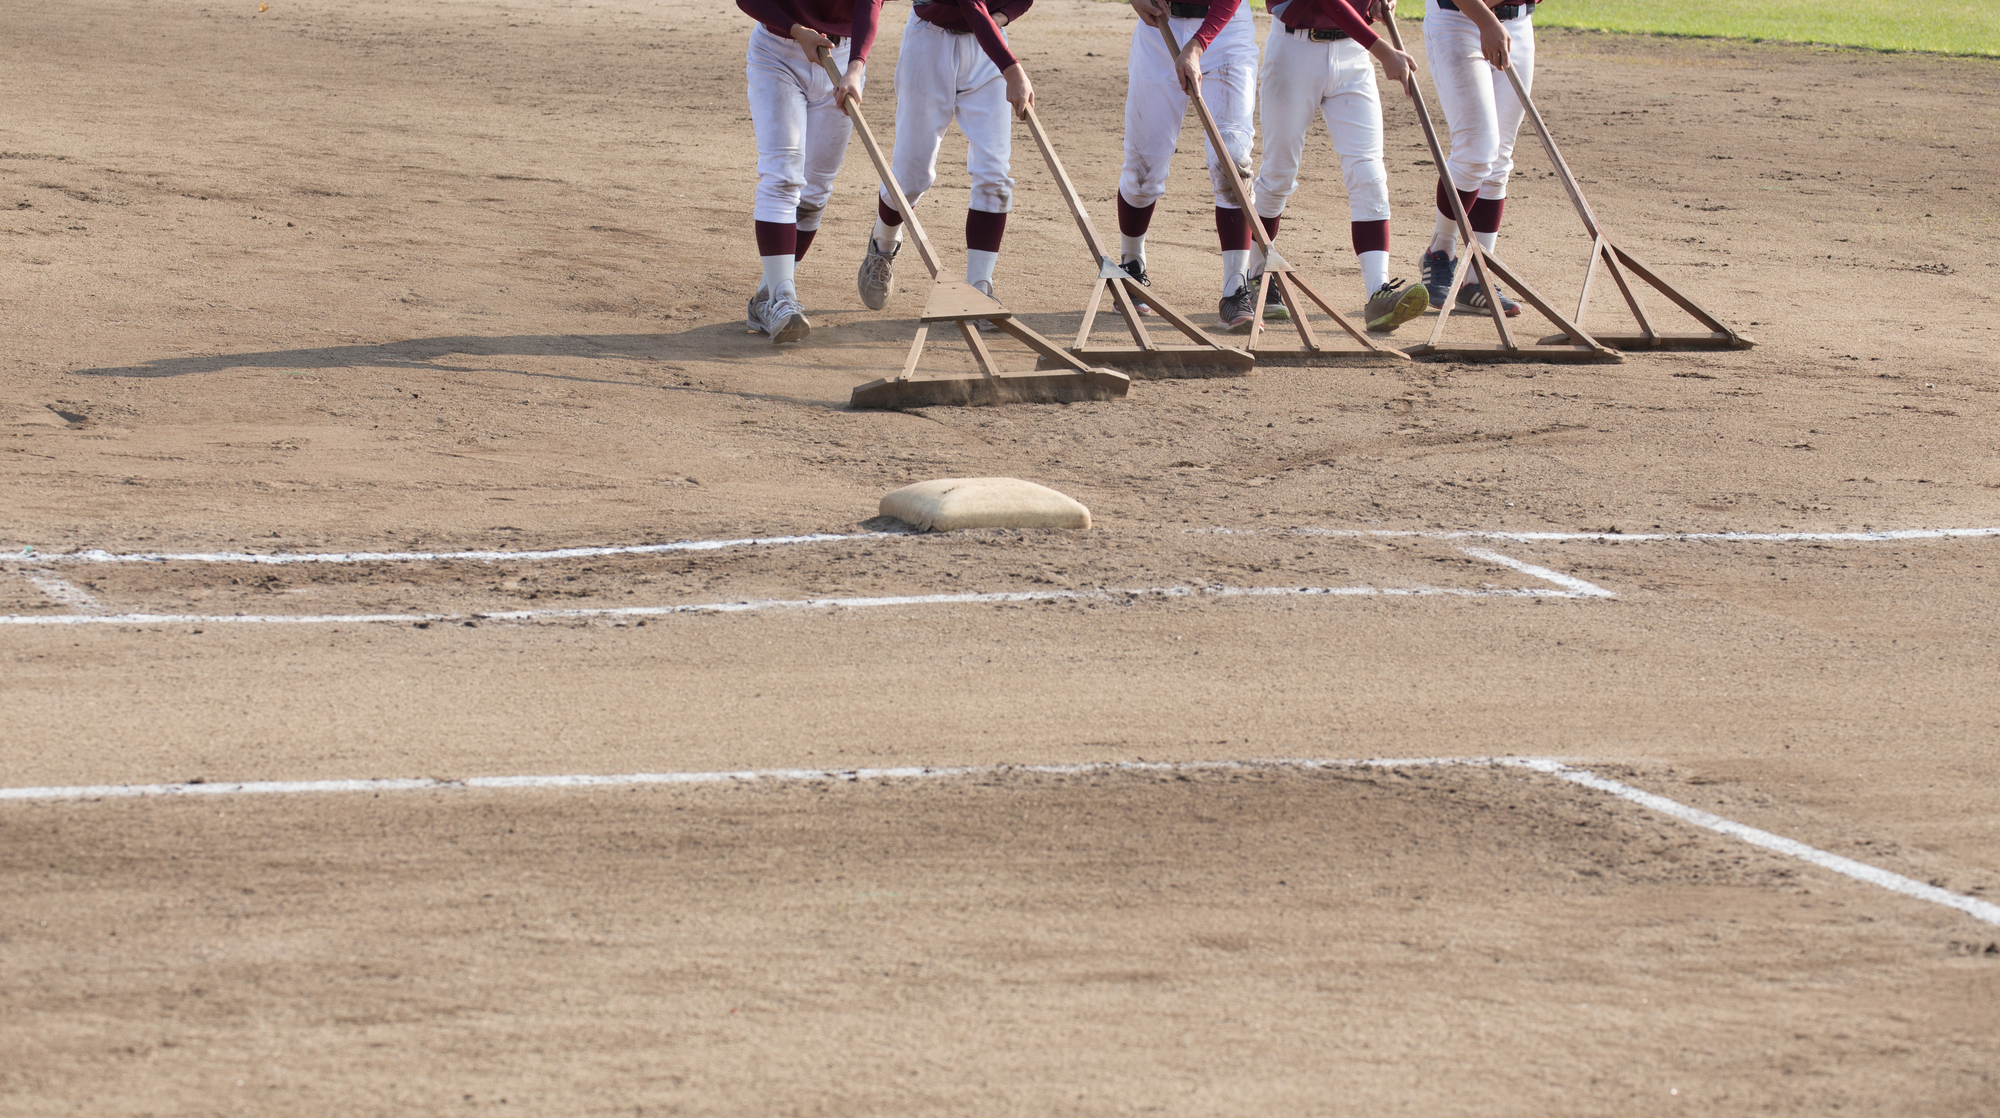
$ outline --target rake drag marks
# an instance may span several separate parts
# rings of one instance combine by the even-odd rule
[[[1991,262],[1976,252],[2000,203],[1993,64],[1544,32],[1535,95],[1600,214],[1637,255],[1760,340],[1753,352],[1632,358],[1624,366],[1277,370],[1226,381],[1139,383],[1122,403],[858,414],[837,405],[902,358],[916,304],[862,313],[850,286],[875,186],[854,152],[801,277],[813,344],[776,351],[739,321],[753,275],[739,14],[729,8],[274,3],[263,15],[117,1],[84,9],[15,6],[0,28],[18,76],[1,131],[0,547],[133,553],[518,550],[865,532],[881,493],[922,477],[1021,475],[1083,499],[1103,527],[1078,536],[997,533],[505,562],[0,565],[0,613],[449,613],[452,623],[29,625],[0,629],[0,787],[1310,756],[1556,756],[1747,824],[1968,896],[1999,896],[1995,539],[1618,541],[1616,535],[2000,525]],[[486,1108],[561,1113],[1555,1113],[1996,1111],[1987,926],[1541,779],[1473,771],[1192,778],[1019,776],[908,786],[487,792],[5,805],[1,1111],[383,1113]],[[1112,212],[1129,8],[1045,0],[1012,33],[1046,97],[1043,115],[1092,214]],[[1090,598],[494,623],[475,613],[773,599],[1080,592],[1110,586],[1558,588],[1468,547],[1585,581],[1615,598],[1413,596]],[[1065,337],[1088,290],[1068,213],[1024,171],[997,280],[1003,300],[1045,336]],[[1510,196],[1502,253],[1543,291],[1575,290],[1588,246],[1530,144]],[[1209,200],[1190,129],[1150,240],[1158,290],[1191,313],[1214,302]],[[1333,299],[1358,301],[1336,171],[1317,131],[1280,245]],[[1435,178],[1407,109],[1388,98],[1397,274],[1411,276]],[[1355,529],[1599,532],[1595,540],[1326,536]],[[923,216],[946,229],[966,187],[954,135]],[[873,120],[892,119],[895,19],[871,60]]]

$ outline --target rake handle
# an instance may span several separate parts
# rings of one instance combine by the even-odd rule
[[[847,98],[841,98],[842,106],[862,139],[863,145],[875,166],[882,183],[886,186],[916,245],[919,255],[934,279],[942,271],[939,261],[913,210],[912,206],[895,178],[889,163],[860,111],[859,106]],[[824,46],[816,49],[817,58],[837,89],[844,77],[833,62],[830,51]]]
[[[1248,223],[1258,247],[1268,256],[1271,251],[1271,239],[1254,211],[1249,188],[1243,181],[1233,158],[1222,138],[1219,128],[1203,97],[1198,82],[1190,94],[1190,100],[1196,109],[1210,143],[1224,168],[1224,175],[1239,206],[1250,219]],[[1169,25],[1169,17],[1163,14],[1156,25],[1168,48],[1170,61],[1178,58],[1182,50]]]

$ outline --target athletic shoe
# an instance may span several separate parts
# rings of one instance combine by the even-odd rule
[[[894,291],[893,262],[901,247],[900,241],[886,252],[878,248],[871,232],[867,242],[867,249],[858,271],[857,284],[863,302],[870,310],[880,310],[885,306],[888,298]]]
[[[761,315],[763,310],[768,304],[770,297],[768,290],[761,285],[749,300],[746,315],[746,325],[750,333],[764,333]]]
[[[1150,280],[1142,258],[1124,262],[1120,266],[1132,280],[1143,286],[1150,286]],[[1134,299],[1135,309],[1143,315],[1152,315],[1156,313],[1148,303],[1141,299]]]
[[[1456,259],[1443,251],[1426,251],[1420,263],[1423,284],[1427,291],[1429,306],[1434,309],[1442,308],[1449,294],[1452,279],[1456,265]]]
[[[1428,305],[1428,292],[1424,286],[1405,287],[1402,279],[1386,282],[1368,301],[1365,308],[1366,328],[1371,331],[1386,332],[1392,331],[1402,324],[1421,315]]]
[[[1248,332],[1255,318],[1256,286],[1254,282],[1247,282],[1235,292],[1222,298],[1219,302],[1218,312],[1219,324],[1227,331],[1233,333]]]
[[[1476,281],[1476,274],[1458,291],[1457,302],[1461,309],[1478,311],[1483,313],[1488,310],[1485,294]],[[1495,295],[1499,298],[1503,314],[1508,317],[1518,316],[1521,312],[1520,304],[1505,295],[1497,282],[1494,286]]]
[[[753,302],[753,324],[758,331],[769,335],[774,344],[803,340],[809,334],[811,326],[796,299],[779,294],[768,297],[760,307]]]
[[[1265,322],[1291,322],[1291,313],[1279,293],[1274,282],[1266,295],[1262,313]],[[1247,277],[1247,286],[1254,290],[1262,275]]]

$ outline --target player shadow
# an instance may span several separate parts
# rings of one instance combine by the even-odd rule
[[[856,316],[815,330],[807,343],[777,347],[738,323],[709,324],[674,333],[628,334],[454,335],[389,342],[160,358],[132,365],[78,369],[76,375],[111,378],[166,378],[204,375],[239,369],[269,369],[290,372],[337,372],[361,369],[397,369],[437,372],[483,372],[585,384],[658,389],[838,409],[849,407],[847,399],[823,399],[673,383],[671,378],[688,373],[676,361],[767,366],[786,361],[799,352],[880,350],[880,375],[892,375],[917,325],[913,318]],[[588,361],[650,363],[664,367],[662,381],[508,367],[500,358],[579,358]],[[1058,329],[1065,319],[1072,331],[1079,314],[1024,314],[1019,317],[1039,330]],[[841,311],[821,312],[830,318]]]
[[[361,369],[400,369],[439,372],[487,372],[539,379],[695,393],[831,408],[847,408],[846,399],[830,400],[610,376],[595,376],[511,367],[499,359],[525,357],[656,363],[668,379],[688,372],[674,363],[685,361],[764,366],[807,347],[775,347],[764,337],[749,334],[740,323],[708,324],[677,333],[635,334],[456,335],[377,343],[162,358],[131,365],[78,369],[76,375],[112,378],[161,378],[195,376],[239,369],[270,369],[291,372],[336,372]],[[815,332],[808,347],[821,350],[857,349],[906,336],[899,323],[873,320]]]

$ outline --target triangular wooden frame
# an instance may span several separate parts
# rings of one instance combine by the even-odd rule
[[[1494,356],[1547,361],[1571,361],[1620,362],[1623,357],[1563,316],[1498,257],[1483,250],[1473,234],[1467,211],[1448,175],[1444,153],[1414,72],[1407,74],[1402,85],[1417,114],[1446,196],[1450,198],[1463,247],[1449,290],[1435,320],[1429,340],[1407,351],[1414,356],[1441,354],[1474,357]],[[1457,300],[1457,293],[1470,277],[1478,282],[1487,302],[1487,312],[1499,336],[1499,344],[1446,343],[1442,337]],[[1493,285],[1493,275],[1511,285],[1522,298],[1564,331],[1531,345],[1522,345],[1514,336]],[[1392,11],[1384,14],[1391,40],[1398,50],[1403,49],[1402,39]]]
[[[1187,318],[1164,303],[1158,295],[1140,286],[1112,257],[1090,221],[1080,197],[1049,140],[1033,106],[1028,107],[1026,121],[1053,178],[1080,231],[1086,247],[1097,263],[1097,273],[1071,353],[1088,362],[1152,370],[1162,376],[1245,373],[1255,366],[1255,359],[1243,350],[1221,345]],[[1093,347],[1090,342],[1096,318],[1107,292],[1135,343],[1130,347]],[[1135,305],[1141,299],[1169,325],[1187,337],[1192,344],[1162,343],[1153,339]]]
[[[1595,334],[1597,340],[1624,350],[1667,349],[1694,350],[1743,349],[1754,347],[1754,340],[1738,332],[1675,289],[1611,240],[1604,232],[1525,85],[1512,66],[1506,72],[1586,232],[1592,237],[1591,260],[1580,290],[1575,320],[1582,322],[1600,262],[1612,278],[1639,329],[1639,334]],[[1706,333],[1662,333],[1653,327],[1625,274],[1628,270],[1709,329]]]
[[[1250,192],[1228,151],[1214,118],[1198,87],[1189,96],[1213,149],[1218,153],[1230,191],[1247,218],[1253,238],[1265,258],[1246,349],[1260,364],[1277,359],[1285,363],[1378,362],[1402,362],[1409,357],[1402,351],[1382,345],[1335,308],[1303,279],[1292,265],[1276,252],[1251,202]],[[1263,345],[1263,308],[1269,293],[1275,290],[1289,312],[1301,344],[1295,348]],[[1311,300],[1362,348],[1360,352],[1329,349],[1322,345],[1305,315],[1301,295]],[[1182,47],[1164,19],[1157,26],[1168,47],[1170,57],[1178,57]]]
[[[855,103],[843,104],[883,183],[887,188],[934,283],[901,373],[866,383],[853,389],[850,406],[857,408],[895,409],[1014,402],[1071,402],[1125,397],[1131,378],[1113,370],[1090,367],[1018,321],[1001,303],[963,281],[941,279],[938,258],[879,145]],[[954,323],[981,370],[977,375],[917,376],[916,369],[933,322]],[[975,323],[983,320],[1027,345],[1038,357],[1038,370],[1027,372],[1002,372],[981,338]],[[842,77],[828,51],[821,47],[817,58],[837,87]]]

